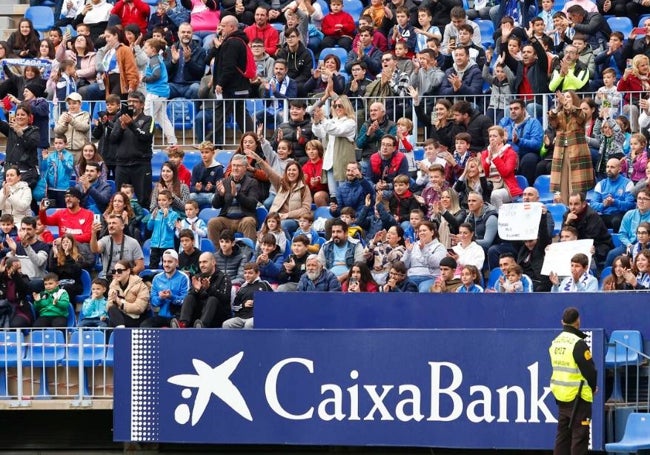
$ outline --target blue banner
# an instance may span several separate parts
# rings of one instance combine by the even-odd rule
[[[115,384],[114,419],[116,441],[266,444],[424,446],[459,448],[552,449],[558,411],[548,387],[551,371],[547,348],[559,330],[240,330],[135,330],[115,330]],[[597,393],[592,424],[592,447],[598,451],[603,445],[603,398]],[[601,373],[599,389],[603,391],[602,381],[604,340],[602,330],[591,331],[594,359]]]

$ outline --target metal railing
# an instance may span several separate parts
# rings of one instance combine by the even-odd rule
[[[10,401],[9,407],[28,407],[32,405],[33,400],[69,400],[72,407],[87,407],[93,405],[93,400],[105,399],[112,400],[113,392],[113,349],[111,331],[100,328],[32,328],[28,329],[8,329],[0,331],[0,401]]]
[[[650,412],[650,378],[647,370],[650,364],[650,357],[637,349],[618,340],[614,340],[607,343],[608,349],[624,348],[625,352],[624,359],[636,359],[633,361],[625,360],[619,361],[617,356],[615,356],[613,370],[614,375],[613,382],[613,389],[611,394],[607,401],[608,405],[616,407],[620,406],[633,407],[635,412]],[[644,389],[641,380],[644,376],[646,384]],[[632,378],[634,381],[634,387],[632,388],[630,383]]]

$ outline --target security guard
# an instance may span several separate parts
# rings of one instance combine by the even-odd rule
[[[559,408],[558,424],[554,451],[554,455],[578,455],[587,454],[589,441],[589,433],[592,411],[593,394],[597,392],[597,374],[591,353],[584,339],[587,335],[580,331],[580,316],[577,308],[569,307],[564,310],[562,320],[563,332],[554,339],[549,350],[553,370],[550,386]]]

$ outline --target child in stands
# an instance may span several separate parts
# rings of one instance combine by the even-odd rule
[[[191,175],[191,182],[189,186],[190,192],[190,199],[197,201],[199,208],[210,207],[213,199],[217,181],[223,179],[224,171],[223,165],[215,159],[215,155],[216,151],[213,143],[204,140],[198,147],[201,155],[201,161],[193,167]]]
[[[260,278],[272,284],[278,285],[278,276],[282,267],[284,256],[276,242],[276,238],[273,234],[267,233],[260,239],[260,249],[255,260],[260,270]]]
[[[54,273],[48,273],[43,277],[44,287],[44,291],[40,292],[33,292],[34,307],[38,316],[32,327],[66,327],[69,313],[70,300],[67,291],[59,287],[59,277]]]
[[[78,324],[79,327],[107,327],[108,323],[107,303],[106,294],[108,287],[108,282],[102,278],[96,278],[92,281],[91,288],[91,296],[84,300],[80,314],[80,320]]]
[[[54,151],[43,150],[43,160],[41,164],[41,175],[45,178],[47,187],[47,197],[55,201],[55,207],[61,208],[65,207],[65,193],[71,185],[71,180],[74,174],[74,157],[67,149],[67,139],[65,135],[61,134],[56,134],[54,141]]]
[[[308,240],[308,253],[316,253],[320,250],[320,245],[316,242],[319,237],[318,232],[313,228],[314,216],[312,212],[306,212],[301,215],[298,219],[298,223],[299,227],[294,233],[292,240],[292,243],[298,235],[304,235]]]
[[[173,163],[177,167],[178,177],[181,183],[186,184],[189,188],[191,184],[191,173],[183,163],[183,159],[186,153],[179,147],[175,145],[167,147],[168,158],[169,162]]]
[[[18,234],[14,221],[13,215],[5,213],[0,216],[0,258],[4,258],[11,250],[5,240],[9,237],[15,240]]]
[[[413,146],[410,142],[409,138],[413,129],[413,121],[405,117],[398,119],[396,123],[397,129],[398,151],[403,153],[406,157],[408,162],[408,170],[411,178],[416,178],[417,174],[417,166],[415,160],[413,149]]]
[[[285,233],[281,226],[281,218],[277,212],[270,212],[267,216],[258,234],[258,240],[256,246],[256,252],[261,252],[261,242],[266,234],[272,234],[276,239],[276,243],[282,252],[283,253],[286,248],[287,238]]]
[[[524,292],[524,287],[522,279],[523,273],[523,269],[518,264],[514,264],[509,266],[506,272],[506,276],[504,278],[503,274],[499,279],[499,291],[507,293],[517,293]]]
[[[194,232],[190,229],[182,229],[179,234],[180,248],[178,269],[187,274],[191,277],[199,272],[199,257],[202,252],[195,246],[194,237]]]
[[[480,284],[480,273],[477,267],[472,265],[464,265],[461,271],[461,277],[460,277],[462,285],[458,288],[456,292],[461,293],[483,293],[484,291]]]
[[[197,202],[193,200],[190,200],[185,203],[185,211],[186,219],[180,219],[176,221],[175,230],[176,237],[180,239],[180,232],[185,229],[190,229],[194,235],[194,243],[196,248],[200,249],[201,244],[201,240],[207,236],[207,226],[204,220],[198,218],[199,210],[199,206]]]
[[[147,229],[152,231],[150,260],[149,269],[158,269],[163,252],[167,249],[174,249],[174,233],[176,222],[179,217],[178,213],[171,208],[173,198],[172,193],[168,190],[161,190],[158,194],[158,205],[151,214],[147,223]]]
[[[393,184],[394,190],[388,201],[389,205],[389,209],[393,216],[396,222],[400,224],[405,231],[409,225],[409,217],[412,210],[417,209],[422,209],[421,205],[416,199],[413,194],[409,189],[410,180],[408,176],[404,175],[399,175],[394,179]]]
[[[129,198],[130,204],[132,208],[138,223],[142,222],[145,216],[144,210],[137,199],[133,185],[129,184],[122,184],[119,190],[123,193]]]

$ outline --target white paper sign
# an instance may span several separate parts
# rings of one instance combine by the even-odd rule
[[[542,211],[543,204],[538,202],[528,202],[526,203],[516,203],[504,204],[499,208],[498,221],[498,232],[499,236],[502,240],[515,241],[532,240],[538,238],[538,232]]]
[[[583,239],[581,240],[560,242],[550,244],[546,250],[545,258],[541,273],[543,275],[549,275],[551,271],[555,272],[558,276],[567,276],[571,275],[571,258],[578,253],[583,253],[588,257],[591,263],[591,251],[593,244],[593,239]]]

